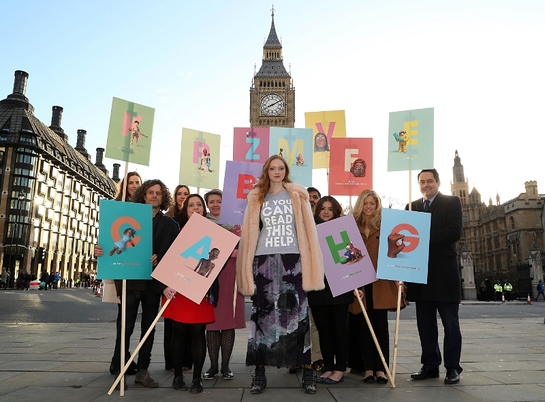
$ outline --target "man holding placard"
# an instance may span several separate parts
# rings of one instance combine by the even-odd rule
[[[428,277],[426,284],[408,283],[407,299],[416,302],[416,311],[417,323],[422,351],[421,358],[422,368],[418,372],[411,375],[412,380],[422,380],[439,377],[439,366],[441,362],[441,354],[438,342],[437,312],[439,312],[444,328],[444,365],[447,371],[444,383],[449,384],[459,383],[461,371],[460,360],[462,344],[462,338],[459,323],[458,311],[461,298],[460,279],[457,260],[456,243],[461,237],[462,225],[462,211],[460,201],[457,197],[444,195],[439,192],[440,181],[438,172],[434,169],[423,169],[418,176],[418,180],[423,198],[412,202],[411,207],[413,211],[427,212],[431,213],[431,227],[429,248]]]

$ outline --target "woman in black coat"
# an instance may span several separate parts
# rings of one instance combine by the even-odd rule
[[[349,336],[347,320],[348,307],[353,301],[353,293],[348,292],[333,298],[327,279],[325,279],[325,290],[307,292],[308,300],[319,336],[321,350],[324,363],[324,373],[318,378],[317,383],[338,384],[344,380],[348,351],[348,340]],[[324,196],[318,202],[314,210],[315,223],[319,224],[342,216],[342,208],[336,199],[330,196]]]

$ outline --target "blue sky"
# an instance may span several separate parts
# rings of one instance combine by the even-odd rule
[[[284,65],[291,70],[296,92],[296,127],[304,127],[304,112],[345,109],[348,136],[374,138],[374,187],[379,193],[404,202],[409,199],[409,175],[405,172],[387,173],[388,112],[435,107],[435,165],[442,175],[442,191],[449,194],[454,152],[458,149],[471,187],[476,186],[486,202],[498,192],[503,202],[520,194],[526,180],[536,180],[545,187],[540,141],[545,85],[541,50],[545,36],[545,2],[537,0],[501,1],[327,1],[274,1],[276,30],[283,43]],[[130,166],[140,171],[144,178],[162,178],[172,189],[178,182],[179,148],[182,126],[222,135],[222,160],[232,159],[232,129],[249,125],[249,90],[254,71],[261,63],[262,47],[270,27],[271,2],[259,1],[73,1],[1,1],[0,30],[3,40],[0,73],[0,98],[12,93],[14,71],[20,69],[30,74],[26,92],[38,118],[49,125],[52,105],[64,107],[62,126],[75,147],[77,129],[87,129],[86,148],[94,158],[96,147],[105,147],[112,97],[126,99],[155,108],[154,140],[150,167]],[[314,172],[315,185],[326,192],[325,169]],[[411,199],[419,196],[414,173]],[[105,159],[110,172],[115,161]]]

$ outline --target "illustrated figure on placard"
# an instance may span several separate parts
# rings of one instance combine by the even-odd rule
[[[283,153],[284,149],[283,148],[279,148],[279,153],[278,155],[283,158]]]
[[[321,152],[330,151],[327,136],[323,133],[318,132],[315,136],[314,143],[314,152]]]
[[[211,167],[211,154],[206,150],[208,149],[203,149],[203,153],[201,158],[200,161],[200,165],[198,169],[201,170],[211,172],[210,165]]]
[[[109,256],[111,256],[115,253],[120,254],[124,251],[126,247],[126,243],[129,243],[132,247],[136,247],[133,241],[132,240],[136,234],[136,230],[132,228],[128,228],[124,230],[122,234],[123,234],[122,239],[114,243],[114,248],[110,251]]]
[[[296,158],[296,166],[303,166],[304,164],[304,158],[302,154],[298,154]]]
[[[393,135],[396,140],[398,143],[398,153],[406,153],[407,151],[407,147],[408,137],[406,131],[401,131],[398,133],[394,133]]]
[[[365,177],[366,171],[366,163],[363,159],[359,158],[353,162],[353,163],[350,170],[354,177]]]
[[[209,258],[207,259],[201,258],[198,263],[194,271],[200,275],[207,278],[215,267],[215,265],[212,261],[217,259],[221,251],[217,248],[212,248],[209,252]]]
[[[341,258],[341,263],[343,264],[347,264],[347,265],[355,263],[361,260],[363,256],[360,249],[355,248],[352,242],[348,242],[345,248],[347,250]]]
[[[148,137],[141,132],[139,126],[139,121],[135,120],[130,130],[131,134],[131,145],[133,145],[133,144],[137,146],[139,141],[142,136],[148,138]]]
[[[396,258],[396,257],[405,247],[405,245],[403,241],[404,239],[404,235],[394,232],[392,232],[388,237],[388,249],[387,256],[390,258]]]

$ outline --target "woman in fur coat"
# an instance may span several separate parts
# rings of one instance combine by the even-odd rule
[[[265,365],[291,368],[304,365],[302,386],[306,393],[316,393],[316,384],[311,364],[310,345],[310,327],[307,291],[324,289],[324,273],[322,253],[319,248],[316,229],[307,191],[304,187],[292,182],[289,177],[289,167],[282,157],[274,155],[265,162],[259,181],[247,197],[248,203],[245,214],[237,261],[237,284],[240,293],[253,296],[253,302],[246,362],[247,366],[256,366],[251,392],[255,394],[263,392],[266,386]]]

